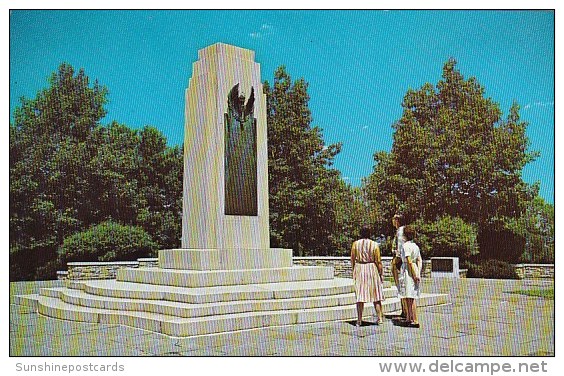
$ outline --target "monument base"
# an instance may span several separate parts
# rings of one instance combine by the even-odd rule
[[[356,303],[353,280],[349,279],[328,277],[317,280],[298,280],[295,273],[279,273],[274,282],[244,280],[241,284],[204,287],[184,287],[117,280],[68,281],[65,287],[41,288],[39,294],[15,296],[13,303],[27,305],[42,315],[58,319],[101,324],[123,325],[161,333],[172,337],[185,337],[221,333],[274,326],[302,324],[330,321],[356,320]],[[382,304],[384,313],[397,312],[401,307],[396,288],[388,281],[384,282],[385,299]],[[444,294],[423,294],[417,303],[419,307],[448,303],[448,296]],[[365,317],[375,314],[373,305],[368,303],[365,307]],[[321,267],[301,267],[315,271]],[[152,270],[145,270],[145,274],[151,274]],[[168,273],[184,273],[169,270]],[[164,280],[155,282],[168,282]]]
[[[281,268],[292,267],[292,249],[273,248],[271,249],[181,249],[160,250],[158,256],[160,268],[165,269],[198,270],[196,271],[217,270],[265,269],[270,268]]]
[[[159,251],[159,267],[145,267],[122,269],[118,271],[115,280],[68,281],[64,287],[42,288],[38,294],[15,296],[15,303],[29,305],[42,315],[59,319],[106,324],[120,324],[157,332],[174,337],[194,336],[273,326],[301,324],[327,321],[352,320],[356,318],[356,302],[353,279],[335,278],[333,268],[329,266],[291,266],[291,249],[250,250],[221,250],[175,249]],[[385,281],[383,309],[386,314],[398,310],[402,307],[396,289],[389,281]],[[444,294],[423,294],[417,303],[419,307],[447,303],[449,297]],[[371,303],[365,310],[366,317],[374,313]],[[187,269],[177,269],[182,266]]]

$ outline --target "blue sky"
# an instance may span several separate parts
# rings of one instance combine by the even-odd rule
[[[30,98],[47,85],[47,78],[62,61],[86,70],[86,74],[109,88],[108,114],[102,123],[114,120],[135,128],[152,125],[160,129],[171,144],[183,143],[184,94],[198,50],[216,42],[223,42],[254,50],[256,59],[261,65],[262,79],[272,82],[274,70],[284,64],[293,79],[302,77],[308,82],[313,124],[322,128],[326,143],[342,142],[344,147],[334,163],[347,181],[356,186],[373,170],[373,152],[392,149],[392,125],[401,115],[401,101],[408,88],[418,88],[426,82],[436,83],[440,78],[443,64],[450,56],[458,60],[458,68],[465,77],[475,76],[486,89],[486,96],[499,103],[505,117],[514,99],[521,105],[521,118],[529,123],[530,149],[540,151],[542,156],[525,168],[523,176],[526,182],[541,182],[541,196],[554,203],[554,13],[549,11],[248,11],[10,11],[10,113],[18,105],[21,95]]]

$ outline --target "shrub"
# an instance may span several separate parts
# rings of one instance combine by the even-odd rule
[[[477,230],[476,226],[466,223],[461,218],[448,216],[445,216],[434,222],[426,222],[419,220],[413,224],[418,232],[415,242],[420,246],[422,254],[427,258],[440,256],[457,257],[464,260],[478,253]]]
[[[480,256],[484,259],[496,259],[508,262],[518,262],[525,249],[526,241],[524,236],[511,228],[506,228],[502,226],[489,226],[481,229],[478,239],[480,248]]]
[[[519,279],[513,265],[503,261],[494,259],[489,259],[485,260],[481,260],[475,263],[470,261],[465,265],[468,267],[467,278],[472,278],[504,279]]]
[[[57,279],[57,271],[65,269],[65,264],[57,258],[49,261],[44,265],[40,266],[36,269],[34,280],[50,280]]]
[[[59,264],[76,261],[130,261],[135,260],[141,257],[147,257],[154,256],[158,247],[148,234],[141,227],[135,226],[129,226],[107,221],[89,228],[82,232],[76,233],[66,238],[61,246],[58,250],[58,256]]]

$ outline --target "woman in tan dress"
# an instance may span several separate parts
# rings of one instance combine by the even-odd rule
[[[382,265],[380,251],[377,243],[369,238],[370,234],[370,229],[364,226],[361,230],[361,238],[353,243],[351,251],[351,260],[357,305],[357,319],[356,326],[362,325],[362,316],[365,302],[373,302],[378,318],[376,324],[380,324],[383,320],[381,300],[383,299]]]

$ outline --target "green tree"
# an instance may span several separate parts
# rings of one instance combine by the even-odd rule
[[[524,250],[520,257],[519,261],[530,263],[554,263],[555,259],[554,249],[555,245],[554,230],[554,221],[555,219],[554,206],[545,202],[542,198],[537,196],[534,200],[530,201],[525,212],[521,217],[514,219],[508,219],[506,226],[507,230],[519,238],[524,245]]]
[[[425,258],[445,256],[452,256],[459,257],[462,261],[466,261],[478,253],[477,230],[477,226],[466,223],[461,218],[451,217],[446,215],[433,222],[427,222],[420,220],[413,223],[418,234],[416,241],[420,247],[421,251]]]
[[[477,224],[480,232],[504,228],[505,218],[519,218],[525,210],[527,204],[536,194],[536,190],[521,179],[522,168],[538,155],[528,151],[529,142],[525,133],[527,124],[519,119],[519,106],[514,102],[505,121],[497,103],[484,96],[485,90],[473,77],[466,80],[456,68],[456,61],[451,59],[444,65],[442,79],[434,86],[428,82],[418,90],[408,90],[402,103],[403,111],[402,117],[394,124],[393,146],[390,153],[376,152],[374,170],[366,184],[369,201],[374,205],[379,205],[388,218],[396,211],[403,211],[410,220],[422,219],[431,223],[443,216],[458,217],[471,224]]]
[[[269,189],[271,242],[273,246],[293,248],[298,255],[313,254],[334,254],[345,242],[342,237],[342,231],[346,230],[347,210],[341,204],[350,197],[349,188],[343,183],[338,171],[331,168],[334,158],[340,152],[341,144],[324,145],[321,128],[312,125],[311,113],[308,106],[309,98],[307,91],[308,85],[303,78],[293,81],[283,66],[275,70],[273,86],[265,81],[264,88],[267,98]]]
[[[330,255],[340,255],[344,256],[349,255],[352,242],[360,238],[360,229],[364,226],[368,226],[372,228],[372,235],[374,239],[384,233],[381,225],[382,219],[378,210],[371,209],[367,204],[364,192],[360,187],[353,187],[340,180],[338,185],[333,194],[333,209],[335,212],[335,227],[331,235],[331,240],[335,245],[335,251]],[[387,251],[385,244],[381,244],[380,248],[383,253]]]
[[[140,208],[141,197],[139,179],[139,163],[138,148],[140,139],[137,131],[114,121],[108,127],[98,127],[93,134],[92,140],[97,145],[96,152],[90,160],[85,162],[89,171],[89,184],[87,188],[86,196],[92,201],[93,206],[83,214],[91,217],[84,222],[88,225],[111,219],[124,224],[133,224]]]
[[[154,239],[161,249],[176,248],[180,246],[182,206],[182,194],[183,158],[182,147],[167,147],[165,138],[155,127],[144,127],[139,134],[140,139],[139,148],[139,165],[138,176],[140,180],[141,192],[140,210],[137,215],[136,222],[152,235]]]
[[[181,147],[167,147],[165,138],[156,128],[147,126],[140,130],[134,130],[113,121],[109,126],[96,129],[95,138],[98,146],[96,154],[89,163],[92,178],[91,195],[97,199],[96,205],[92,208],[91,213],[95,218],[91,223],[97,223],[109,219],[125,224],[142,226],[152,237],[161,249],[178,247],[181,231],[182,184],[183,159]]]
[[[10,127],[10,278],[32,278],[37,267],[54,258],[57,247],[68,234],[78,230],[81,226],[79,215],[83,212],[82,199],[84,184],[87,178],[82,162],[90,159],[96,148],[88,142],[91,132],[105,115],[107,89],[96,82],[92,85],[82,69],[76,74],[71,66],[63,63],[49,79],[50,86],[38,93],[36,98],[32,100],[21,98],[21,105],[14,111],[14,121]]]
[[[182,179],[182,147],[168,148],[164,137],[155,128],[147,127],[141,130],[133,130],[115,121],[104,127],[99,122],[104,116],[107,90],[97,84],[89,85],[89,79],[81,69],[75,76],[73,68],[63,63],[50,80],[50,87],[41,91],[34,100],[22,98],[20,107],[15,110],[14,123],[10,125],[10,276],[11,280],[45,278],[54,270],[43,267],[57,258],[57,250],[68,236],[109,220],[125,225],[140,226],[148,232],[159,248],[174,248],[180,244],[180,231]]]

